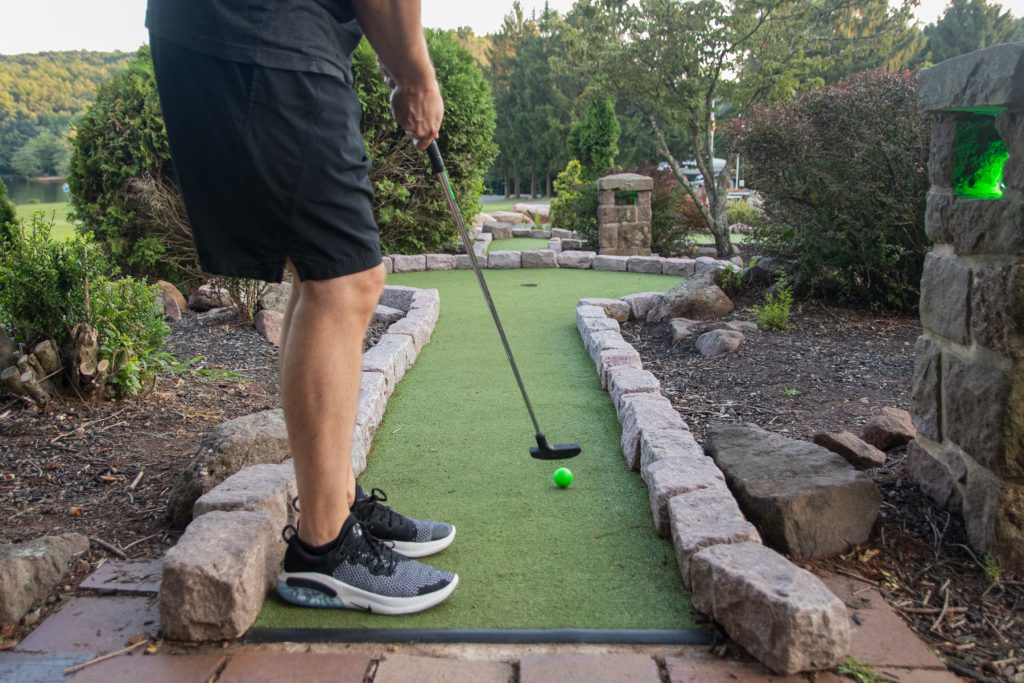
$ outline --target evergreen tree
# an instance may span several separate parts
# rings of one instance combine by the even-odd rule
[[[1001,43],[1024,40],[1023,20],[1016,20],[1008,10],[1004,11],[1000,6],[983,0],[952,0],[943,15],[934,23],[925,27],[924,32],[927,41],[926,56],[934,64],[967,53]]]
[[[569,154],[580,161],[586,178],[594,178],[613,166],[618,152],[618,141],[620,133],[620,127],[612,102],[606,98],[594,101],[588,108],[585,118],[573,126],[569,134],[568,142]]]

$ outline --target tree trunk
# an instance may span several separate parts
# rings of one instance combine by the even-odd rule
[[[550,200],[553,191],[552,184],[552,178],[549,172],[546,176],[546,188],[545,197]]]
[[[22,373],[16,366],[11,366],[4,369],[0,375],[0,381],[10,394],[18,396],[24,395],[24,390],[21,384],[20,378]]]
[[[531,199],[537,199],[537,175],[536,171],[531,169]]]
[[[521,179],[519,175],[518,171],[516,171],[514,179],[514,197],[517,199],[521,197]]]
[[[36,345],[33,350],[32,353],[38,360],[47,376],[55,376],[62,368],[60,358],[54,342],[50,340],[46,340]]]
[[[730,239],[727,211],[727,201],[729,181],[729,168],[727,163],[722,172],[715,177],[713,183],[706,183],[708,190],[709,202],[713,219],[713,223],[709,227],[715,239],[715,244],[718,257],[726,260],[737,253]]]
[[[95,367],[98,351],[98,333],[92,326],[85,323],[81,323],[73,328],[67,356],[71,382],[74,387],[82,388],[81,369],[83,365]]]
[[[36,404],[40,408],[44,407],[50,398],[49,394],[37,380],[36,376],[31,372],[21,373],[20,382],[25,395],[29,396]]]
[[[507,172],[504,175],[504,195],[506,199],[510,198],[511,185],[509,176]]]

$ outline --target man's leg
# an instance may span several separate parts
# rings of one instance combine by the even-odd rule
[[[334,540],[347,516],[354,494],[354,482],[350,458],[350,447],[357,409],[360,382],[362,347],[365,332],[383,288],[385,268],[379,266],[367,271],[328,280],[293,280],[293,291],[286,316],[281,355],[281,395],[302,508],[301,540],[312,546],[324,545]]]

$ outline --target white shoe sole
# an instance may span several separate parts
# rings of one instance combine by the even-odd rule
[[[450,596],[457,586],[459,579],[457,574],[448,585],[437,591],[425,595],[402,598],[377,595],[354,587],[339,581],[328,575],[315,572],[281,573],[277,580],[277,590],[281,597],[290,603],[305,607],[353,609],[385,615],[397,615],[414,613],[428,609],[442,602]]]
[[[455,540],[456,530],[452,525],[450,534],[443,538],[434,541],[420,542],[387,541],[393,548],[397,552],[409,558],[419,558],[435,554],[445,549]]]

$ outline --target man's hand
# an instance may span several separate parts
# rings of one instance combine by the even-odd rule
[[[417,147],[424,150],[437,138],[444,113],[444,105],[429,56],[420,21],[420,0],[355,0],[354,7],[362,30],[377,53],[384,74],[391,89],[391,108],[396,121],[410,136]]]

